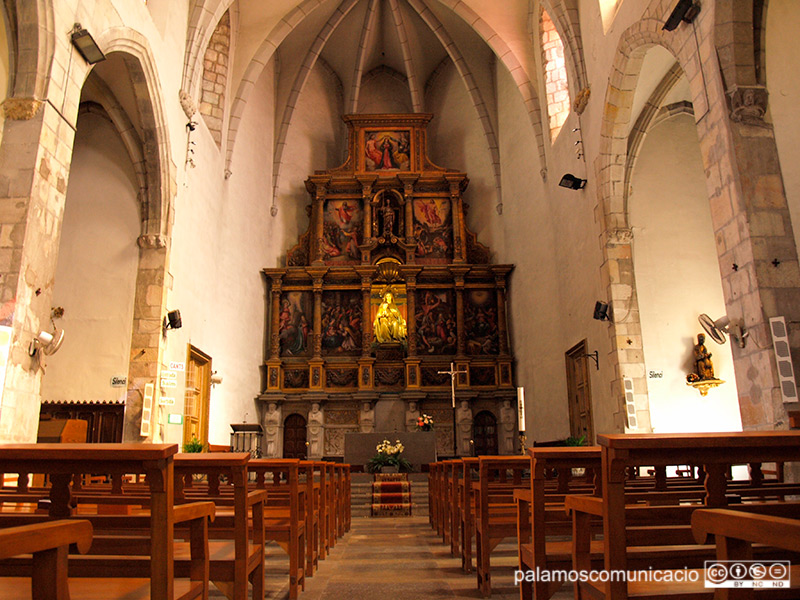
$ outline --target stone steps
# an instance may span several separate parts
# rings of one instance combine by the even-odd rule
[[[372,476],[368,474],[352,474],[351,485],[351,513],[353,517],[365,517],[371,515],[372,492]],[[412,508],[412,515],[417,516],[427,516],[429,511],[428,500],[428,487],[427,474],[410,473]]]

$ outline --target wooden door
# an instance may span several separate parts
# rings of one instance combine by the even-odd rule
[[[473,431],[474,451],[476,456],[485,455],[498,455],[498,446],[497,423],[495,416],[490,411],[481,411],[475,416],[473,424]]]
[[[566,352],[566,364],[569,408],[570,426],[570,435],[575,438],[585,437],[585,444],[590,445],[594,443],[593,423],[591,404],[592,406],[588,366],[588,359],[586,349],[586,341],[584,340]]]
[[[210,400],[211,357],[189,344],[186,368],[186,379],[184,405],[183,443],[187,443],[196,438],[205,445],[208,443],[208,428]]]
[[[306,434],[307,430],[307,423],[305,418],[298,414],[291,414],[285,419],[284,424],[283,458],[295,458],[305,460],[307,456]]]

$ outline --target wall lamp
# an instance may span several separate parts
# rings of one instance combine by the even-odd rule
[[[222,383],[223,379],[223,376],[216,371],[212,371],[210,378],[210,382],[212,386],[218,385]]]
[[[583,189],[588,180],[579,178],[571,174],[567,173],[561,179],[558,186],[570,189],[575,190]]]
[[[611,314],[611,310],[609,304],[605,302],[601,301],[597,301],[594,308],[593,314],[593,318],[600,321],[606,321],[613,322]]]
[[[32,358],[36,356],[40,350],[47,355],[51,355],[58,351],[63,342],[64,336],[64,330],[57,330],[56,328],[52,334],[44,330],[40,331],[38,335],[32,340],[29,346],[28,353]]]
[[[76,22],[71,32],[71,41],[73,45],[78,51],[87,63],[93,65],[106,59],[104,54],[99,47],[89,32],[80,25],[81,24]]]
[[[671,31],[675,30],[681,22],[691,23],[700,11],[700,3],[693,0],[679,0],[677,4],[663,25],[662,30]]]
[[[164,335],[168,329],[178,329],[182,327],[181,315],[179,310],[174,310],[168,312],[163,321],[162,328]]]

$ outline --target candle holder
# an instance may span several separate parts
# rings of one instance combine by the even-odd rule
[[[524,431],[520,431],[519,433],[520,447],[520,454],[525,455],[527,450],[526,445],[526,436]]]

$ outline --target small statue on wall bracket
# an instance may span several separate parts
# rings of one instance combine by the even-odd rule
[[[694,387],[699,390],[702,396],[707,395],[709,388],[716,387],[725,382],[715,377],[713,363],[711,359],[712,355],[708,351],[705,345],[705,336],[702,332],[697,335],[697,344],[693,347],[694,367],[694,371],[686,376],[687,385]]]

